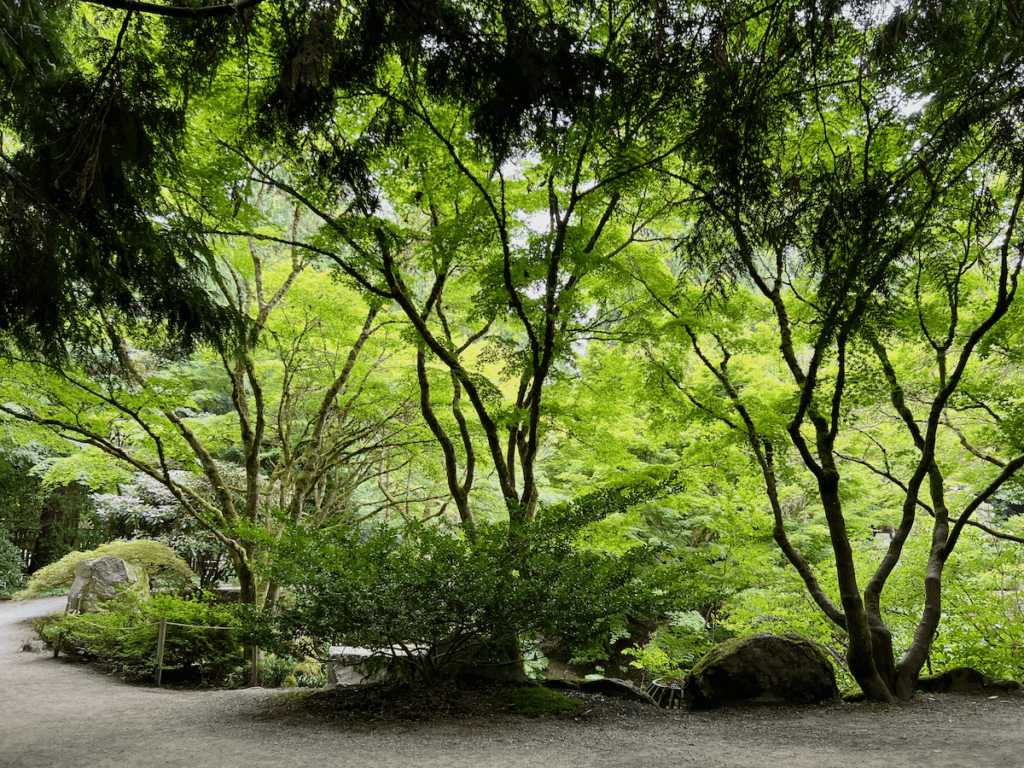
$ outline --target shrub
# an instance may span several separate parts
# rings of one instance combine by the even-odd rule
[[[225,545],[211,533],[207,531],[197,530],[191,532],[155,537],[155,540],[167,545],[186,562],[198,578],[200,589],[210,589],[234,577],[233,566]]]
[[[297,663],[294,658],[283,656],[279,657],[273,654],[267,654],[258,661],[258,681],[260,686],[266,688],[293,687],[298,684],[295,674]],[[227,677],[226,686],[233,688],[247,687],[251,679],[251,664],[245,663],[234,667]]]
[[[152,540],[137,539],[128,541],[120,540],[106,543],[90,551],[75,551],[36,572],[29,581],[26,589],[16,596],[20,598],[34,597],[46,591],[70,589],[74,579],[75,569],[80,562],[86,559],[108,556],[113,556],[143,567],[149,575],[153,586],[183,587],[194,578],[194,574],[185,562],[166,545]]]
[[[24,584],[25,577],[24,568],[24,562],[20,551],[9,539],[5,531],[0,531],[0,595],[6,596],[21,588]]]
[[[542,511],[525,532],[512,531],[507,524],[478,524],[474,541],[457,529],[417,524],[400,532],[381,526],[362,532],[354,528],[329,532],[292,532],[279,550],[274,579],[290,588],[293,604],[278,620],[278,628],[285,636],[387,649],[394,645],[417,646],[431,650],[408,660],[413,674],[429,679],[447,672],[451,661],[507,662],[518,656],[519,641],[530,636],[557,637],[572,648],[605,640],[625,614],[654,615],[671,604],[673,576],[669,568],[657,567],[653,549],[638,546],[620,555],[583,550],[574,544],[586,524],[632,501],[629,493],[609,492],[579,503]]]
[[[50,646],[102,661],[129,677],[142,678],[155,673],[159,620],[165,617],[168,622],[163,661],[163,670],[188,670],[196,672],[205,683],[220,683],[240,660],[241,650],[237,631],[209,628],[237,626],[237,622],[230,607],[216,604],[199,599],[186,599],[170,594],[162,594],[140,601],[132,592],[125,592],[118,599],[107,602],[99,612],[91,614],[61,614],[47,618],[37,625],[37,630]]]

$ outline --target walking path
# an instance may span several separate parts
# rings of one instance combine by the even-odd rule
[[[175,691],[125,685],[87,666],[20,649],[32,635],[27,619],[63,609],[64,598],[0,603],[0,768],[148,768],[152,767],[223,768],[362,766],[369,768],[484,768],[606,766],[677,766],[775,768],[903,768],[907,766],[1020,768],[1024,763],[1024,697],[921,697],[902,707],[851,705],[791,709],[749,709],[611,724],[529,719],[497,723],[481,721],[442,725],[369,728],[315,720],[304,723],[276,721],[262,701],[273,693],[262,689],[234,691]]]

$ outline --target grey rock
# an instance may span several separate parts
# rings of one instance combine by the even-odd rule
[[[328,651],[329,662],[327,666],[328,678],[328,687],[366,684],[387,677],[390,669],[410,654],[400,646],[392,646],[374,649],[350,646],[331,646]],[[370,665],[378,674],[364,674],[368,662],[376,661]],[[408,650],[413,654],[425,653],[425,649],[414,646]]]
[[[698,662],[687,676],[684,686],[684,700],[688,709],[705,709],[740,702],[781,703],[803,704],[824,701],[839,701],[839,693],[833,668],[824,651],[815,643],[798,635],[777,636],[768,634],[759,634],[742,638],[734,638],[713,649]]]
[[[37,639],[30,639],[23,642],[21,650],[24,652],[41,653],[44,649],[44,641]]]
[[[68,609],[86,613],[93,613],[99,610],[102,603],[113,598],[120,590],[129,589],[137,591],[140,595],[149,596],[149,580],[146,571],[141,567],[112,556],[82,560],[75,569],[75,579],[68,597]]]

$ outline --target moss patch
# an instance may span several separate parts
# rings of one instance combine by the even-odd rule
[[[268,697],[265,701],[266,705],[274,706],[286,704],[303,699],[311,695],[314,691],[311,689],[298,689],[278,694]]]
[[[858,685],[854,684],[842,691],[841,696],[843,701],[849,703],[857,703],[865,701],[866,697],[862,690]]]
[[[770,636],[766,633],[756,634],[728,639],[705,654],[692,668],[690,674],[691,679],[697,679],[715,661],[725,655],[731,653],[757,639]],[[811,640],[798,634],[790,633],[779,636],[797,644],[808,652],[813,658],[817,658],[823,664],[831,667],[832,663],[827,655],[818,644]]]
[[[524,687],[502,692],[494,696],[495,700],[508,707],[510,711],[520,714],[559,714],[572,711],[583,706],[583,702],[566,696],[538,685]]]

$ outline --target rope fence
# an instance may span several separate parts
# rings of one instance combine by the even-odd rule
[[[139,630],[158,626],[156,669],[154,675],[156,687],[160,687],[162,683],[163,662],[166,640],[166,632],[168,626],[214,630],[231,631],[237,631],[239,627],[223,627],[185,624],[174,622],[170,622],[165,618],[161,618],[157,623],[141,625],[124,629],[131,630]],[[254,687],[259,685],[258,661],[260,652],[258,646],[251,646],[251,684]],[[72,612],[80,614],[81,596],[76,598],[74,608],[69,605],[65,608],[65,613]],[[107,629],[102,625],[80,619],[84,623],[102,629]],[[60,642],[58,641],[54,648],[54,658],[58,657],[60,650]]]

